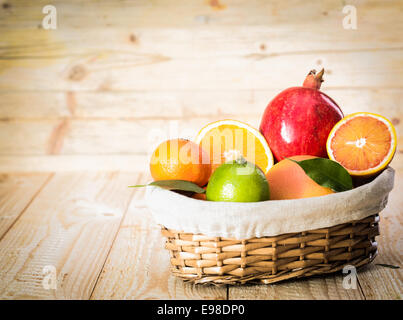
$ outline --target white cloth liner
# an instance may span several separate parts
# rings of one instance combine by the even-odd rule
[[[156,223],[170,229],[197,234],[199,233],[209,236],[242,239],[267,236],[274,236],[287,233],[299,232],[327,227],[362,219],[373,214],[378,213],[386,207],[389,192],[393,189],[395,171],[389,167],[371,182],[352,190],[318,197],[292,200],[277,200],[247,203],[202,201],[187,197],[172,191],[153,186],[147,186],[146,201]]]

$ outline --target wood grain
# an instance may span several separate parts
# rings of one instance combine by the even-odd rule
[[[76,172],[85,171],[96,172],[100,171],[107,172],[147,172],[149,169],[149,157],[142,155],[80,155],[71,156],[67,155],[29,156],[0,156],[0,173],[20,172],[18,173],[26,172],[27,173],[34,172]]]
[[[374,265],[381,262],[402,267],[401,249],[402,245],[400,214],[402,206],[398,191],[403,181],[403,172],[399,168],[396,178],[396,185],[391,194],[388,206],[381,215],[381,235],[378,239],[380,252],[374,263],[359,271],[359,288],[347,290],[342,288],[342,274],[283,282],[273,285],[229,286],[228,290],[224,287],[190,285],[174,278],[169,272],[169,256],[163,245],[159,227],[152,220],[144,202],[144,190],[136,190],[129,206],[130,196],[127,192],[126,185],[150,180],[148,174],[56,174],[31,203],[0,243],[0,297],[8,299],[33,298],[122,299],[327,299],[400,299],[403,287],[401,271]],[[42,288],[43,270],[44,265],[54,265],[58,271],[58,290],[46,290]],[[11,180],[23,179],[21,175],[13,175]],[[127,212],[122,223],[118,221],[123,215],[123,210]],[[120,223],[118,234],[114,235]]]
[[[215,91],[209,92],[199,91],[187,92],[173,91],[152,93],[148,92],[75,92],[59,93],[55,92],[41,93],[12,93],[0,94],[0,153],[3,159],[0,163],[1,172],[14,171],[30,172],[35,171],[84,170],[124,170],[132,171],[137,168],[146,168],[146,164],[134,159],[143,158],[147,162],[148,156],[155,144],[169,137],[185,136],[192,138],[200,128],[209,122],[226,118],[241,119],[258,128],[262,113],[269,100],[276,95],[278,91],[245,90],[236,92],[226,91]],[[402,89],[331,89],[323,90],[336,100],[346,114],[365,110],[381,114],[390,119],[397,129],[398,145],[403,144],[403,117],[400,99],[403,93]],[[63,155],[59,158],[47,156],[53,154]],[[31,107],[30,101],[33,101],[35,108]],[[403,152],[400,147],[397,152]]]
[[[58,20],[57,38],[62,39],[68,44],[83,48],[105,46],[104,39],[111,41],[109,47],[115,49],[115,42],[133,49],[145,47],[151,51],[161,47],[160,43],[170,37],[170,45],[164,42],[164,51],[178,53],[186,43],[195,44],[198,54],[224,52],[244,52],[252,49],[264,51],[280,44],[279,49],[285,52],[297,50],[352,49],[375,47],[380,48],[400,46],[402,21],[397,13],[401,7],[400,1],[354,1],[359,15],[359,28],[352,30],[343,29],[342,22],[345,15],[342,11],[344,4],[334,0],[324,2],[306,1],[299,0],[288,3],[278,0],[268,2],[263,0],[241,1],[233,1],[225,4],[225,10],[213,10],[208,1],[194,0],[179,4],[175,1],[158,0],[151,3],[147,1],[121,1],[117,3],[104,0],[95,4],[90,1],[69,1],[57,0],[52,2],[58,10]],[[0,10],[1,22],[0,27],[5,31],[10,32],[21,29],[36,31],[36,35],[46,32],[38,26],[44,16],[40,11],[47,2],[43,0],[33,2],[28,0],[11,1],[7,9]],[[3,47],[3,54],[21,56],[20,47]],[[37,45],[33,53],[39,55],[55,47],[42,47]],[[262,38],[270,40],[266,43],[260,42]],[[28,36],[22,40],[31,40]],[[384,23],[387,16],[389,23]],[[85,34],[79,31],[86,29]],[[243,41],[232,41],[237,38]]]
[[[287,281],[282,283],[270,285],[252,285],[233,287],[229,286],[229,299],[263,300],[360,300],[364,299],[364,296],[359,288],[346,290],[342,286],[343,278],[341,274],[336,275],[329,275],[325,277],[316,277],[291,281]]]
[[[125,0],[118,3],[111,1],[106,1],[94,3],[90,1],[72,1],[54,0],[54,5],[58,8],[63,19],[60,23],[64,27],[68,26],[77,28],[84,25],[90,28],[136,28],[141,26],[151,28],[187,28],[191,26],[239,26],[241,21],[244,26],[279,25],[292,30],[291,22],[297,24],[302,28],[315,25],[318,29],[325,26],[338,31],[341,27],[333,22],[343,19],[342,9],[344,4],[334,0],[323,2],[296,0],[290,4],[280,0],[275,0],[268,2],[263,0],[237,1],[222,1],[223,10],[217,10],[213,2],[192,0],[178,6],[177,0],[156,0],[151,3],[146,0],[135,1]],[[8,10],[0,11],[1,17],[6,17],[8,23],[1,26],[9,28],[37,26],[37,21],[43,17],[40,10],[47,2],[43,0],[33,2],[28,0],[10,0]],[[383,15],[390,15],[390,23],[402,23],[393,13],[401,7],[399,1],[393,0],[385,1],[351,1],[359,8],[364,19],[360,21],[363,25],[370,26],[369,22],[374,20],[380,24],[371,26],[376,35],[388,38],[382,31],[390,27],[381,23]],[[365,41],[358,36],[357,40]]]
[[[165,136],[171,128],[172,135],[182,135],[184,130],[186,135],[193,136],[203,126],[210,121],[227,118],[242,119],[258,128],[262,112],[269,101],[278,91],[242,91],[235,93],[228,91],[206,93],[202,91],[195,92],[160,92],[153,94],[144,92],[132,93],[115,92],[111,93],[30,93],[25,96],[18,93],[1,94],[0,123],[0,153],[4,155],[67,154],[94,153],[98,154],[119,153],[131,154],[146,153],[149,141],[147,135],[165,128]],[[400,101],[403,91],[392,89],[385,90],[379,89],[367,90],[339,89],[341,90],[324,90],[337,101],[346,114],[366,110],[384,115],[390,119],[396,127],[400,143],[402,143],[403,117]],[[29,101],[35,101],[35,108],[30,108]],[[74,100],[74,106],[70,106],[70,100]],[[162,127],[161,123],[170,124]]]
[[[8,299],[88,299],[110,249],[111,245],[131,198],[132,192],[127,186],[133,183],[136,176],[131,174],[101,173],[80,174],[56,174],[31,204],[0,242],[0,298]],[[57,273],[57,289],[45,289],[42,282],[45,277],[44,270],[45,266],[53,266]]]
[[[82,154],[87,155],[109,155],[113,154],[132,155],[151,155],[156,145],[165,140],[178,137],[194,139],[199,131],[208,123],[225,118],[219,115],[208,117],[197,117],[186,119],[127,120],[113,119],[91,121],[87,120],[50,120],[29,122],[18,120],[0,122],[0,156],[37,155],[49,155],[53,154],[70,155]],[[251,114],[238,117],[234,115],[229,117],[239,119],[257,128],[260,126],[261,116]],[[398,145],[403,145],[402,125],[398,125]],[[394,115],[390,110],[391,119],[399,119],[400,113]],[[398,150],[402,150],[399,146]]]
[[[366,299],[403,299],[403,235],[402,231],[403,225],[403,218],[402,214],[403,202],[400,191],[403,186],[403,167],[396,171],[395,186],[389,197],[389,202],[387,207],[380,215],[381,219],[380,228],[381,235],[377,238],[379,245],[379,255],[372,264],[366,267],[358,274],[361,286]],[[394,269],[378,265],[376,264],[385,264],[399,267],[399,269]]]
[[[48,120],[62,120],[68,118],[74,120],[104,120],[111,119],[140,120],[176,120],[203,117],[234,117],[255,116],[260,118],[269,101],[283,89],[252,90],[218,90],[206,91],[197,89],[190,91],[119,91],[97,92],[55,92],[51,91],[41,92],[14,92],[0,93],[0,121],[5,122],[14,120],[38,122]],[[375,88],[369,89],[361,88],[357,89],[351,88],[328,88],[326,79],[322,86],[322,90],[336,101],[346,114],[367,110],[382,114],[392,120],[397,127],[401,128],[403,121],[403,112],[401,107],[400,100],[403,95],[403,89],[385,89]],[[300,74],[300,83],[294,83],[300,86],[305,75]]]
[[[51,176],[49,173],[37,173],[35,174],[27,174],[23,175],[5,174],[0,175],[0,239],[2,239],[4,235],[13,224],[29,205],[44,186]]]
[[[130,206],[114,243],[99,280],[91,297],[93,299],[226,299],[226,287],[204,286],[199,286],[185,283],[171,275],[170,270],[169,253],[164,248],[164,240],[161,235],[161,229],[152,219],[149,211],[145,206],[144,196],[145,190],[141,189],[136,191]],[[137,183],[142,183],[150,178],[144,175],[140,175]]]
[[[101,3],[56,1],[60,25],[53,33],[38,27],[43,17],[40,13],[45,1],[31,3],[20,1],[12,4],[10,10],[0,10],[3,20],[3,45],[0,52],[0,89],[4,91],[25,90],[150,90],[170,89],[191,90],[199,88],[211,90],[278,89],[300,82],[301,72],[306,73],[310,68],[324,66],[329,69],[328,77],[332,87],[402,87],[400,74],[402,67],[401,52],[402,48],[401,21],[397,13],[401,7],[399,1],[377,2],[365,1],[356,5],[360,18],[360,26],[355,30],[343,29],[343,5],[338,1],[330,1],[325,4],[295,0],[292,5],[279,1],[268,2],[262,1],[239,1],[226,5],[225,10],[214,10],[207,2],[195,1],[179,6],[173,2],[157,1],[151,5],[145,2]],[[84,16],[82,12],[83,7],[90,8]]]
[[[319,59],[327,61],[325,66],[333,72],[328,77],[328,86],[332,88],[337,87],[358,87],[403,88],[403,81],[400,76],[403,68],[402,50],[388,50],[380,52],[376,51],[325,53],[319,55],[315,53],[299,53],[292,56],[249,55],[245,56],[219,56],[212,59],[199,58],[177,59],[170,57],[152,55],[145,59],[143,55],[114,53],[100,57],[91,54],[88,58],[61,58],[55,61],[50,65],[41,67],[40,72],[33,72],[31,68],[9,68],[3,71],[0,80],[0,91],[12,91],[21,89],[42,91],[47,90],[71,91],[90,90],[161,90],[192,90],[196,89],[211,90],[257,90],[278,89],[300,84],[301,80],[301,73],[305,74],[315,66],[315,62]],[[273,75],[287,74],[287,77],[277,77],[273,80]],[[370,77],[368,71],[369,65],[371,67]],[[351,62],[355,68],[349,67]],[[350,61],[348,65],[343,61]]]
[[[339,103],[346,114],[357,111],[369,111],[383,114],[396,124],[401,145],[402,117],[400,102],[403,95],[402,70],[403,37],[400,31],[403,22],[398,13],[401,9],[400,1],[361,1],[356,3],[359,25],[356,31],[343,29],[343,4],[336,0],[323,3],[297,0],[290,4],[279,0],[268,2],[260,0],[234,1],[216,6],[207,1],[190,1],[180,5],[173,1],[130,1],[116,2],[55,1],[59,24],[57,30],[44,30],[40,24],[43,17],[41,10],[47,1],[22,1],[8,1],[8,6],[0,9],[2,42],[0,48],[0,155],[18,159],[7,168],[24,171],[34,167],[28,163],[42,155],[40,168],[47,159],[53,168],[56,159],[47,155],[63,155],[56,167],[71,170],[84,167],[91,155],[106,156],[110,159],[122,155],[117,163],[125,163],[128,156],[147,155],[150,146],[149,135],[156,128],[166,128],[166,121],[179,121],[179,125],[195,132],[209,121],[226,118],[242,119],[257,127],[265,106],[278,92],[289,86],[300,85],[307,70],[326,67],[324,90]],[[65,158],[83,154],[83,165],[66,164]],[[16,165],[24,155],[29,157],[21,167]],[[111,164],[110,171],[118,166],[114,160],[101,162]]]
[[[126,155],[151,154],[156,145],[167,139],[180,137],[194,139],[199,131],[206,123],[221,119],[220,115],[215,117],[203,118],[199,117],[185,120],[165,120],[159,119],[151,121],[147,120],[130,120],[110,119],[93,121],[81,120],[48,120],[36,122],[15,120],[15,121],[0,122],[0,128],[1,142],[0,155],[39,155],[56,154],[70,155],[83,154],[89,155],[93,154],[102,155],[119,154]],[[259,119],[252,115],[242,119],[257,126]]]

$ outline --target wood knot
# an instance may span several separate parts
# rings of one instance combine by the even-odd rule
[[[222,4],[221,4],[219,0],[211,0],[207,3],[215,10],[222,10],[226,8],[226,5]]]
[[[391,121],[394,126],[398,126],[396,125],[400,124],[400,119],[396,118],[392,118]]]
[[[79,81],[83,79],[86,76],[87,72],[83,65],[77,65],[71,68],[68,78],[73,81]]]
[[[130,34],[129,40],[131,41],[129,42],[136,43],[137,43],[138,39],[136,35],[134,34]]]
[[[10,4],[6,2],[2,4],[2,7],[3,9],[7,9],[11,8],[11,4]]]

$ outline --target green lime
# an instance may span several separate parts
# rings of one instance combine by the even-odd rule
[[[211,176],[206,191],[206,196],[207,200],[212,201],[247,202],[253,202],[269,200],[269,187],[268,182],[264,174],[260,168],[242,158],[238,160],[225,163],[218,167]]]

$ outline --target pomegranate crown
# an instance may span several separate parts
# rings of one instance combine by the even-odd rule
[[[314,89],[319,90],[323,81],[324,81],[322,78],[324,73],[324,69],[322,67],[322,70],[318,73],[316,75],[316,70],[311,70],[308,74],[304,81],[303,86],[303,87],[310,88]]]

